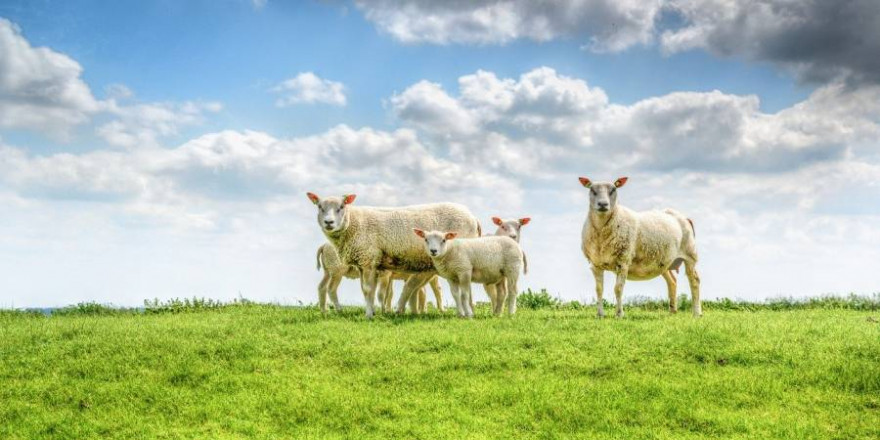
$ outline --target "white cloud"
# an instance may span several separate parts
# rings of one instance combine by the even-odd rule
[[[542,41],[568,37],[584,37],[589,39],[589,47],[597,51],[619,51],[634,45],[649,43],[652,39],[653,23],[662,3],[658,0],[646,1],[572,0],[541,2],[522,0],[490,1],[448,1],[358,0],[355,5],[364,12],[367,19],[373,22],[382,30],[401,42],[444,44],[456,43],[503,44],[520,38]]]
[[[90,116],[101,109],[101,104],[94,98],[89,87],[81,78],[82,68],[76,61],[65,55],[44,47],[34,47],[23,37],[19,28],[8,20],[0,17],[0,128],[13,128],[46,131],[61,139],[67,138],[72,128],[88,121]]]
[[[275,102],[278,107],[284,107],[296,104],[307,104],[322,103],[339,106],[345,106],[347,102],[344,85],[342,83],[321,78],[311,72],[304,72],[299,74],[295,77],[284,81],[272,89],[271,91],[284,95]]]
[[[108,112],[117,116],[117,118],[96,128],[96,134],[111,145],[129,148],[140,147],[158,147],[160,138],[178,135],[181,128],[200,124],[204,122],[206,113],[215,113],[222,110],[222,104],[215,102],[198,102],[188,101],[180,103],[155,103],[120,106],[113,101],[109,101]]]
[[[563,76],[548,68],[540,68],[524,74],[518,79],[500,79],[490,72],[482,71],[459,78],[459,96],[453,97],[436,84],[419,82],[391,99],[392,109],[402,122],[430,136],[435,143],[448,145],[453,157],[506,169],[510,172],[536,174],[582,161],[610,166],[663,170],[679,169],[762,172],[797,168],[812,163],[843,158],[852,153],[854,146],[871,141],[880,131],[880,87],[849,88],[837,83],[820,88],[805,101],[776,113],[761,112],[758,97],[731,95],[720,92],[680,92],[642,100],[629,105],[612,104],[602,89],[588,86],[583,80]]]

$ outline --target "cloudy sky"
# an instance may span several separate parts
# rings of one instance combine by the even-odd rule
[[[880,4],[874,0],[704,0],[420,1],[377,0],[298,2],[253,0],[118,2],[2,1],[0,12],[0,307],[55,306],[90,300],[136,306],[145,298],[195,296],[228,299],[238,297],[289,304],[315,302],[315,250],[323,241],[305,191],[331,196],[354,191],[359,204],[382,206],[453,200],[468,205],[490,231],[490,217],[533,217],[522,238],[532,266],[523,287],[544,288],[567,299],[593,300],[593,282],[578,244],[588,196],[576,177],[598,181],[630,176],[619,202],[637,209],[675,207],[695,220],[705,297],[760,298],[880,291]],[[627,296],[665,297],[662,281],[628,283]],[[354,281],[341,287],[346,303],[363,302]]]

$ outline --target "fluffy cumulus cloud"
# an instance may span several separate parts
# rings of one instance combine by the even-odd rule
[[[661,2],[657,0],[645,1],[577,0],[550,1],[508,0],[504,1],[486,0],[475,1],[461,0],[440,2],[427,0],[406,1],[398,0],[357,0],[356,4],[369,20],[396,39],[405,43],[428,43],[441,44],[456,43],[501,44],[523,38],[539,41],[546,41],[563,37],[586,37],[592,49],[600,51],[614,51],[651,41],[654,24]]]
[[[438,85],[425,82],[417,83],[391,99],[392,109],[400,120],[450,147],[456,158],[492,166],[505,167],[511,171],[541,173],[581,160],[596,163],[614,163],[621,167],[651,170],[711,170],[721,172],[767,172],[791,169],[818,162],[843,158],[877,136],[880,119],[880,87],[849,88],[837,82],[820,88],[804,101],[776,113],[763,113],[757,96],[732,95],[719,92],[680,92],[642,100],[629,105],[613,104],[601,89],[589,86],[585,81],[561,75],[549,68],[539,68],[514,79],[500,79],[488,71],[460,77],[458,96],[452,96]]]
[[[339,106],[345,106],[347,102],[344,85],[342,83],[321,78],[311,72],[303,72],[292,78],[286,80],[274,87],[272,91],[283,96],[277,99],[276,104],[279,107],[284,107],[296,104],[308,104],[321,103]]]
[[[822,83],[842,78],[859,83],[880,82],[880,3],[873,0],[823,1],[819,0],[673,0],[631,1],[595,0],[536,1],[519,0],[485,1],[358,0],[356,4],[366,17],[385,33],[404,43],[433,43],[503,44],[518,39],[545,41],[562,38],[583,41],[586,47],[596,51],[620,51],[634,46],[657,43],[667,53],[702,48],[716,55],[773,63],[793,72],[802,80]]]
[[[89,120],[90,116],[101,109],[101,104],[96,100],[87,84],[81,79],[82,67],[73,58],[44,47],[34,47],[26,40],[17,26],[4,18],[0,18],[0,128],[14,128],[46,131],[60,138],[67,138],[70,129]]]
[[[110,145],[129,148],[142,147],[154,147],[159,145],[159,139],[179,134],[183,127],[198,125],[204,122],[206,114],[215,113],[222,110],[222,104],[215,102],[198,102],[188,101],[180,103],[171,102],[159,103],[136,104],[120,106],[113,100],[107,105],[107,112],[117,118],[96,128],[96,134]],[[124,92],[115,89],[114,93]]]

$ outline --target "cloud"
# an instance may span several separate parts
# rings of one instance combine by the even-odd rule
[[[178,135],[181,128],[200,124],[204,122],[206,113],[215,113],[222,110],[222,104],[215,102],[198,102],[188,101],[180,103],[154,103],[119,106],[112,100],[108,106],[108,112],[118,118],[96,128],[96,134],[110,145],[128,148],[143,147],[158,147],[160,138]]]
[[[433,145],[446,144],[454,158],[509,171],[536,176],[580,162],[650,170],[669,170],[682,169],[723,172],[766,172],[799,168],[808,164],[845,158],[860,144],[869,143],[880,131],[880,87],[849,88],[838,82],[820,88],[804,101],[776,113],[763,113],[757,96],[732,95],[719,92],[679,92],[646,99],[627,105],[613,104],[602,89],[590,86],[583,80],[564,76],[545,66],[526,73],[515,79],[500,79],[491,72],[482,71],[459,78],[459,96],[451,96],[438,85],[421,81],[391,98],[391,109],[402,122],[426,134]]]
[[[733,0],[669,0],[666,8],[680,15],[685,23],[680,27],[664,30],[661,37],[661,47],[669,53],[698,48],[703,49],[720,56],[742,57],[751,60],[775,63],[793,72],[802,80],[823,83],[842,78],[859,83],[880,83],[880,7],[880,3],[872,0],[847,0],[832,2],[817,0],[796,1],[780,0],[767,0],[756,2]]]
[[[736,57],[759,62],[769,62],[795,74],[803,82],[825,83],[842,79],[855,84],[880,83],[880,3],[873,0],[845,0],[833,2],[818,0],[795,1],[787,0],[660,0],[646,1],[568,0],[551,2],[520,0],[490,1],[357,0],[356,5],[381,31],[405,44],[505,44],[522,38],[541,42],[560,39],[582,40],[586,47],[597,52],[621,51],[637,45],[653,45],[656,40],[666,54],[701,48],[720,57]]]
[[[347,102],[344,85],[342,83],[321,78],[311,72],[299,73],[296,77],[284,81],[272,89],[273,92],[284,95],[275,102],[278,107],[284,107],[299,104],[308,104],[321,103],[339,106],[345,106]]]
[[[81,78],[82,68],[76,61],[65,55],[44,47],[34,47],[23,37],[19,28],[8,20],[0,17],[0,128],[24,129],[46,131],[61,139],[67,139],[72,128],[88,121],[90,116],[101,109],[101,103],[94,98],[89,87]]]
[[[597,51],[619,51],[637,44],[645,44],[651,41],[654,22],[660,8],[661,1],[564,0],[552,2],[521,0],[493,1],[452,1],[356,0],[356,6],[384,32],[401,42],[411,44],[423,43],[440,44],[460,43],[481,44],[503,44],[518,39],[542,41],[571,37],[586,37],[589,41],[589,47]]]

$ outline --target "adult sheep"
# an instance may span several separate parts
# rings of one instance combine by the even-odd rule
[[[361,277],[361,286],[366,305],[366,317],[371,319],[374,314],[376,291],[380,271],[389,271],[413,274],[406,280],[396,311],[402,313],[410,296],[436,274],[431,260],[424,252],[422,242],[412,234],[412,228],[433,229],[454,231],[464,237],[479,237],[481,233],[479,222],[465,206],[452,203],[441,203],[409,206],[396,208],[376,208],[351,206],[357,196],[350,194],[340,198],[332,197],[322,199],[314,193],[307,193],[308,197],[318,208],[317,221],[328,240],[336,249],[343,263],[357,267]]]
[[[622,293],[626,279],[646,280],[662,276],[667,284],[671,313],[676,311],[676,281],[673,273],[684,263],[693,299],[693,314],[696,318],[702,315],[700,299],[700,279],[696,269],[697,257],[693,224],[688,218],[673,210],[637,212],[617,204],[617,190],[627,182],[627,177],[618,178],[614,183],[592,183],[587,177],[579,177],[581,184],[590,190],[590,201],[589,212],[582,230],[582,251],[592,267],[592,271],[595,278],[599,318],[604,316],[603,300],[604,270],[616,273],[615,293],[616,299],[616,317],[623,317]]]

